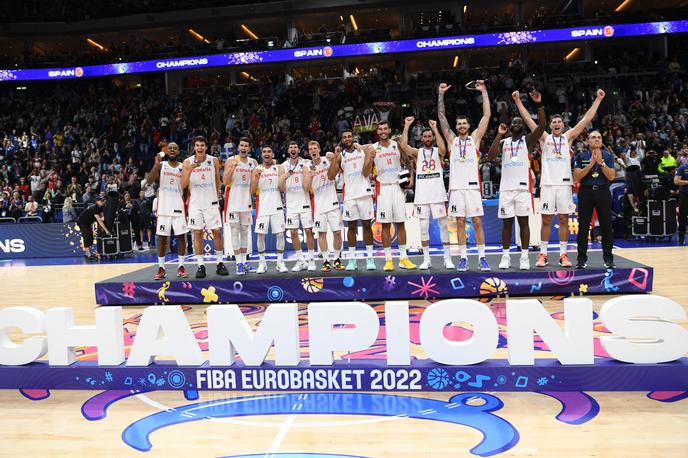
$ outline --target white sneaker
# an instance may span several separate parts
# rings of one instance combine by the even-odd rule
[[[277,272],[284,273],[289,271],[284,262],[277,262],[276,264],[276,268]]]
[[[261,263],[260,261],[256,271],[257,274],[262,274],[266,272],[267,270],[267,266],[266,262],[262,261]]]
[[[316,265],[314,260],[310,260],[309,262],[308,260],[308,271],[316,271],[317,269]]]
[[[451,259],[452,258],[446,258],[444,261],[444,265],[445,269],[451,270],[455,269],[455,266]]]
[[[499,264],[499,268],[502,269],[509,269],[511,265],[510,260],[510,254],[504,253]]]
[[[427,260],[420,264],[418,268],[421,270],[427,270],[431,268],[431,261]]]
[[[530,268],[530,263],[528,255],[526,254],[525,256],[521,255],[519,263],[519,269],[522,270],[529,270]]]
[[[292,268],[292,272],[298,272],[307,268],[307,265],[305,261],[303,260],[298,260],[294,265]]]
[[[143,249],[144,251],[148,251],[149,249],[149,244],[147,242],[143,242]]]

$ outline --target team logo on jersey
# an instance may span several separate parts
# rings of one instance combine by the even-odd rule
[[[452,205],[451,207],[451,211],[454,212],[458,211],[457,210],[457,206],[456,205]]]
[[[160,231],[164,231],[165,229],[165,225],[160,225],[159,228]]]
[[[385,218],[386,218],[385,212],[380,212],[380,218],[384,219]]]
[[[195,225],[195,220],[194,218],[190,218],[189,220],[189,224],[191,225]]]
[[[347,209],[345,212],[345,216],[348,217],[350,217],[350,213]]]
[[[260,222],[258,227],[260,228],[258,229],[264,229],[264,223]]]
[[[287,224],[291,225],[292,223],[292,218],[287,218]]]
[[[549,208],[547,207],[549,207],[548,203],[543,203],[542,205],[542,209],[544,210],[548,210]]]
[[[506,215],[506,209],[504,208],[500,208],[500,212],[502,215]]]
[[[422,212],[422,207],[416,207],[416,210],[418,214],[421,214]]]
[[[230,219],[234,219],[235,217],[234,213],[232,212],[231,211],[228,215],[229,220]]]
[[[321,227],[320,226],[320,221],[315,221],[314,227],[315,226],[317,228]]]

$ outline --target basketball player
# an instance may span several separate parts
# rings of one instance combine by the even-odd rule
[[[406,159],[405,154],[399,147],[396,141],[390,139],[391,130],[388,121],[383,121],[377,124],[377,134],[379,141],[373,144],[364,145],[364,150],[373,156],[377,177],[377,209],[376,220],[382,224],[382,242],[385,254],[385,260],[384,271],[394,271],[394,265],[392,261],[391,240],[390,228],[393,223],[395,224],[400,254],[399,267],[405,269],[414,269],[418,267],[410,261],[406,252],[406,232],[405,228],[406,212],[405,195],[400,185],[402,168],[401,163],[403,154]]]
[[[467,254],[466,218],[470,217],[472,222],[478,251],[479,267],[481,271],[490,271],[485,254],[485,238],[482,220],[484,213],[482,202],[482,192],[479,175],[480,145],[490,120],[491,112],[489,97],[483,80],[477,80],[474,88],[482,93],[482,107],[483,115],[476,129],[469,135],[470,124],[467,117],[463,115],[456,116],[456,128],[458,135],[451,130],[445,114],[444,99],[444,94],[451,86],[441,83],[438,92],[438,115],[444,136],[451,145],[450,152],[450,175],[449,186],[450,192],[449,215],[456,218],[458,240],[460,255],[458,270],[465,271],[469,270]]]
[[[324,259],[322,271],[329,272],[333,266],[337,270],[343,270],[344,268],[340,259],[342,246],[342,225],[340,205],[337,194],[334,181],[329,178],[330,168],[334,166],[330,159],[320,157],[321,150],[320,145],[317,141],[309,141],[308,146],[311,163],[310,167],[304,170],[304,183],[305,189],[313,194],[314,200],[314,229],[318,236],[318,245]],[[327,234],[328,226],[333,234],[333,250],[328,250]],[[329,260],[333,260],[332,265]]]
[[[198,265],[198,269],[196,273],[196,278],[206,278],[206,271],[203,256],[203,226],[212,231],[217,264],[216,273],[222,276],[228,275],[228,271],[223,262],[223,243],[221,231],[221,217],[219,208],[220,188],[219,162],[217,158],[207,155],[207,140],[201,136],[196,136],[194,140],[194,155],[186,159],[183,164],[182,183],[182,189],[189,187],[188,216],[188,227],[193,230],[194,246],[194,251]]]
[[[250,187],[251,194],[257,194],[256,204],[257,210],[255,231],[257,235],[257,246],[260,260],[256,273],[261,274],[267,271],[267,266],[265,256],[265,236],[270,229],[276,237],[277,258],[276,269],[279,273],[289,272],[283,261],[283,254],[285,246],[284,231],[285,227],[282,197],[281,193],[285,190],[286,182],[286,176],[274,160],[272,148],[268,146],[262,146],[262,164],[253,169]]]
[[[418,269],[425,270],[431,268],[429,227],[431,215],[437,220],[440,228],[440,234],[444,250],[444,264],[446,269],[454,269],[455,267],[452,262],[449,244],[448,224],[446,203],[447,195],[443,177],[443,163],[446,152],[445,143],[437,131],[437,122],[429,120],[430,128],[424,128],[421,134],[422,147],[417,149],[409,146],[407,138],[410,127],[414,122],[414,117],[406,117],[404,128],[399,140],[399,146],[405,154],[416,161],[414,210],[420,222],[421,242],[423,248],[424,260]],[[437,146],[433,146],[436,140]]]
[[[251,235],[252,213],[252,195],[250,191],[251,174],[258,164],[255,159],[248,157],[250,146],[250,140],[243,136],[238,143],[238,154],[228,159],[225,165],[223,180],[226,187],[225,194],[225,223],[229,226],[233,249],[236,259],[236,275],[244,275],[246,271],[251,272],[255,270],[247,261],[247,248]]]
[[[558,114],[552,115],[550,123],[551,134],[544,132],[539,139],[542,155],[542,167],[540,183],[540,194],[542,222],[540,238],[540,252],[537,258],[536,267],[545,267],[548,262],[547,250],[553,216],[557,215],[559,226],[559,265],[568,268],[573,266],[567,254],[568,230],[568,214],[576,212],[572,194],[573,178],[571,168],[571,160],[573,156],[571,149],[572,143],[593,119],[605,95],[603,89],[598,89],[596,99],[580,121],[573,127],[564,132],[564,124],[562,116]],[[521,101],[519,91],[513,91],[512,96],[524,121],[531,131],[537,127],[530,114]]]
[[[172,230],[176,237],[179,262],[177,273],[178,277],[184,279],[189,277],[184,266],[184,261],[186,245],[186,235],[189,230],[187,226],[183,199],[181,177],[182,179],[182,164],[179,160],[179,147],[176,143],[172,142],[167,145],[166,151],[161,151],[155,158],[155,163],[145,180],[149,183],[159,181],[159,185],[156,212],[157,220],[156,236],[157,234],[158,270],[154,279],[160,280],[166,277],[165,262],[165,254],[170,234]]]
[[[309,193],[305,190],[303,173],[304,169],[309,167],[308,161],[299,157],[299,144],[293,141],[288,145],[288,160],[282,164],[282,170],[286,177],[286,190],[285,194],[286,212],[286,223],[285,228],[290,230],[292,241],[297,261],[291,271],[296,272],[306,269],[312,272],[316,270],[314,255],[315,242],[312,229],[313,225],[313,217]],[[303,229],[306,239],[306,245],[308,250],[306,258],[304,258],[298,233],[299,224]]]
[[[344,204],[344,211],[343,218],[347,225],[347,239],[349,251],[349,260],[346,267],[347,272],[357,270],[357,262],[355,253],[359,220],[361,223],[364,242],[366,246],[366,270],[372,270],[376,268],[373,256],[373,244],[372,221],[374,217],[373,194],[369,178],[372,173],[373,165],[372,156],[363,151],[359,144],[354,144],[352,131],[347,129],[341,133],[341,144],[335,148],[335,152],[328,176],[333,181],[338,173],[342,173],[344,184],[343,192]]]
[[[514,218],[518,219],[521,241],[521,251],[519,268],[527,271],[530,267],[528,251],[530,237],[529,230],[529,216],[533,210],[532,191],[532,177],[530,167],[530,152],[535,144],[544,132],[546,115],[541,102],[541,94],[535,90],[530,95],[537,108],[537,117],[540,123],[529,135],[525,136],[523,119],[519,117],[513,117],[509,128],[511,136],[506,139],[501,139],[507,132],[506,124],[500,124],[497,134],[490,148],[488,155],[488,160],[493,161],[501,150],[502,160],[502,172],[500,184],[498,217],[503,220],[502,240],[503,252],[499,267],[501,269],[509,269],[511,264],[509,251],[513,228]]]

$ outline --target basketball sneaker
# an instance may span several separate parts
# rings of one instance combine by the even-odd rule
[[[387,260],[384,265],[383,270],[386,271],[393,271],[394,269],[394,265],[392,260]]]
[[[340,258],[338,258],[334,261],[333,265],[335,269],[336,270],[340,270],[338,271],[344,270],[344,267]]]
[[[481,257],[480,259],[479,257],[479,267],[481,271],[491,271],[491,269],[485,257]]]
[[[331,265],[329,261],[325,260],[323,263],[322,268],[322,272],[330,272],[331,270]]]
[[[236,275],[239,276],[240,276],[245,274],[245,269],[243,263],[237,263],[236,266]]]
[[[560,255],[559,261],[559,265],[563,267],[569,268],[572,267],[572,263],[566,253]]]
[[[179,266],[177,270],[177,276],[182,279],[186,279],[188,278],[188,274],[184,266]]]
[[[166,277],[166,271],[164,267],[158,267],[158,269],[156,274],[154,277],[155,280],[160,280]]]
[[[366,269],[369,270],[376,270],[376,266],[373,258],[371,257],[366,259]]]
[[[355,259],[349,259],[346,268],[347,271],[353,271],[357,270],[357,260]]]
[[[220,276],[227,276],[230,274],[229,273],[226,267],[223,262],[219,262],[217,265],[216,270],[216,274]]]
[[[521,254],[519,262],[519,269],[522,270],[529,270],[530,268],[530,264],[528,254],[529,253],[525,252]]]
[[[246,262],[247,263],[242,263],[244,268],[245,272],[250,273],[254,273],[256,272],[256,268],[253,265]]]
[[[201,279],[206,277],[206,269],[205,265],[199,265],[197,271],[194,278]]]
[[[508,269],[511,267],[510,258],[510,254],[506,253],[504,253],[501,258],[501,260],[499,264],[499,269]]]
[[[277,272],[284,273],[288,272],[289,270],[284,263],[285,262],[280,261],[276,263],[276,268]]]
[[[418,266],[418,269],[423,270],[427,270],[431,268],[432,267],[431,263],[432,262],[428,260],[426,261],[425,261]]]
[[[464,272],[469,270],[468,263],[468,259],[466,258],[460,258],[459,263],[457,269],[460,271]]]
[[[258,267],[256,271],[257,274],[262,274],[266,272],[267,270],[267,266],[266,262],[262,261],[260,261]]]
[[[399,267],[405,269],[410,270],[415,269],[418,267],[416,265],[411,262],[409,258],[404,258],[399,260]]]
[[[314,260],[310,259],[312,260],[308,261],[308,271],[316,271],[317,268]]]
[[[536,267],[540,268],[545,267],[548,263],[548,255],[544,253],[539,253],[536,260]],[[560,265],[561,263],[561,257],[560,259]]]
[[[304,260],[300,259],[299,258],[292,268],[292,272],[298,272],[307,268],[307,264]]]
[[[445,257],[444,264],[445,269],[450,270],[452,270],[456,268],[452,261],[450,257],[446,258]]]

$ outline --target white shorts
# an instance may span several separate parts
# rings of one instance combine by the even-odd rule
[[[204,227],[209,230],[220,229],[222,226],[220,211],[218,206],[214,206],[202,209],[189,206],[188,213],[188,225],[191,230],[202,230]]]
[[[474,189],[461,189],[459,190],[451,190],[449,200],[449,216],[454,217],[470,218],[484,215],[481,191]]]
[[[380,184],[377,200],[377,204],[376,221],[382,223],[401,223],[405,222],[407,218],[406,211],[406,198],[404,193],[398,184]]]
[[[225,216],[225,222],[231,225],[235,224],[239,224],[243,226],[250,226],[253,221],[252,215],[252,211],[239,211],[227,210]]]
[[[374,219],[374,211],[373,200],[372,196],[365,196],[349,200],[345,200],[343,206],[343,217],[344,221],[356,221],[360,220],[369,221]]]
[[[312,228],[314,223],[312,213],[310,209],[300,213],[287,213],[286,220],[285,229],[298,229],[300,225],[304,229],[308,228]]]
[[[255,232],[259,234],[267,234],[271,228],[273,234],[283,233],[285,228],[285,221],[283,212],[279,211],[280,212],[269,215],[265,215],[257,216],[255,228]]]
[[[189,229],[186,222],[186,217],[182,215],[169,216],[165,215],[158,215],[156,224],[157,228],[155,233],[160,236],[170,236],[173,231],[176,236],[182,235],[188,233]]]
[[[575,213],[576,208],[572,196],[572,187],[569,185],[556,185],[552,186],[542,186],[540,194],[540,213],[549,215],[556,214],[570,214]]]
[[[335,209],[328,212],[320,214],[316,214],[314,217],[314,222],[313,229],[316,233],[327,232],[329,225],[329,229],[334,232],[342,230],[342,220],[341,215],[339,210]]]
[[[439,203],[423,204],[414,204],[414,213],[417,218],[422,219],[429,219],[431,216],[436,219],[448,216],[447,215],[447,205],[444,201]]]
[[[531,192],[527,190],[509,190],[505,191],[501,191],[499,195],[499,202],[498,217],[503,219],[517,217],[530,216],[533,211],[533,200]]]

